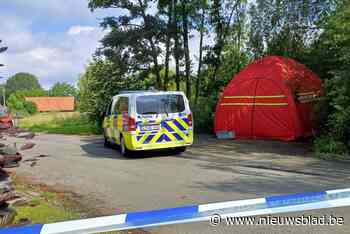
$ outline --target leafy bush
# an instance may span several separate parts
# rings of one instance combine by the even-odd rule
[[[7,104],[9,108],[12,113],[19,113],[23,115],[31,114],[30,115],[37,113],[37,107],[33,102],[29,102],[25,100],[25,97],[30,97],[45,96],[46,92],[42,90],[38,89],[33,89],[31,90],[22,90],[12,93],[7,101]]]
[[[348,74],[337,73],[333,79],[327,80],[326,85],[327,91],[328,89],[327,95],[331,109],[331,112],[329,116],[328,123],[330,129],[334,137],[339,140],[345,141],[349,139],[350,129],[350,95],[349,97],[350,91],[350,83],[348,80]]]
[[[347,80],[345,74],[340,74],[340,73],[335,75],[335,77],[326,81],[326,87],[327,93],[326,97],[328,102],[328,116],[326,120],[323,135],[319,136],[315,141],[315,150],[318,155],[323,154],[330,153],[328,154],[343,155],[348,152],[348,147],[347,143],[350,138],[350,95],[349,97],[350,89],[350,84]]]
[[[314,64],[313,69],[325,80],[326,98],[326,103],[325,108],[327,111],[327,116],[324,121],[322,135],[315,140],[315,149],[318,153],[341,154],[345,154],[349,152],[350,132],[350,81],[349,77],[350,71],[350,49],[349,51],[350,32],[349,28],[350,24],[347,17],[350,13],[350,1],[344,1],[339,6],[335,14],[328,18],[324,26],[324,30],[319,39],[315,44],[311,57],[315,60],[309,64]]]
[[[217,98],[213,96],[211,96],[206,98],[202,97],[201,96],[198,100],[198,104],[197,105],[192,107],[194,123],[194,129],[196,132],[203,133],[209,133],[213,132],[215,109]]]
[[[338,157],[346,154],[347,152],[347,148],[345,144],[343,142],[335,140],[333,136],[323,136],[316,138],[314,142],[315,151],[318,156],[324,158],[326,154],[330,156],[328,157]]]
[[[22,104],[24,104],[24,108],[28,113],[28,114],[32,115],[36,113],[37,113],[37,108],[36,104],[30,101],[26,101]]]
[[[22,98],[14,94],[11,94],[8,100],[7,99],[7,104],[10,110],[11,111],[13,112],[24,111],[24,106]]]

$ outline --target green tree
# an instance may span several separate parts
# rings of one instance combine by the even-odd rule
[[[11,93],[7,101],[7,104],[11,112],[16,113],[14,112],[18,112],[22,114],[33,114],[37,112],[37,108],[35,104],[29,101],[24,100],[27,97],[34,97],[47,96],[47,92],[45,90],[39,89],[34,89],[30,90],[21,90]]]
[[[79,83],[79,87],[80,99],[78,105],[80,111],[88,114],[89,118],[93,121],[101,122],[101,114],[104,112],[112,97],[122,90],[133,88],[132,85],[136,83],[135,80],[133,83],[133,78],[126,79],[120,71],[120,70],[116,68],[115,64],[110,61],[99,58],[94,58],[94,61],[90,63],[85,72],[80,79]]]
[[[313,41],[317,38],[320,31],[317,25],[322,19],[331,13],[334,6],[334,0],[325,0],[321,1],[305,0],[301,1],[297,0],[256,0],[252,5],[250,9],[251,22],[249,46],[255,58],[258,58],[267,54],[286,56],[302,60],[309,45]]]
[[[181,77],[180,69],[181,49],[182,48],[180,42],[179,33],[179,15],[178,4],[178,0],[174,0],[173,4],[174,4],[173,8],[174,12],[174,20],[172,26],[172,30],[174,37],[174,54],[175,64],[176,76],[175,74],[176,90],[179,91],[180,89],[180,81],[181,83],[180,75]]]
[[[49,92],[50,96],[72,96],[76,97],[77,96],[77,92],[76,88],[72,85],[66,82],[58,82],[56,83],[55,83]]]
[[[215,33],[215,41],[214,45],[210,47],[206,57],[206,62],[209,67],[208,71],[211,77],[208,83],[209,85],[208,89],[219,90],[223,83],[219,73],[223,63],[223,53],[227,48],[230,44],[235,43],[235,46],[241,46],[245,43],[243,35],[245,31],[244,27],[246,24],[245,20],[247,19],[245,10],[247,6],[247,1],[245,0],[225,1],[227,0],[213,0],[210,7],[211,23]],[[236,65],[240,59],[237,55],[235,63]],[[237,53],[242,53],[241,48],[237,48]]]
[[[37,97],[48,96],[48,92],[47,91],[40,88],[36,88],[34,89],[24,90],[20,90],[13,93],[17,95],[19,94],[24,97]]]
[[[183,44],[185,59],[185,68],[186,88],[186,94],[189,99],[193,98],[192,97],[192,91],[191,70],[191,63],[189,45],[189,31],[190,33],[189,16],[190,12],[189,8],[191,7],[188,1],[186,0],[181,0],[181,4],[182,24],[182,33],[184,45]]]
[[[23,112],[24,110],[24,98],[14,94],[15,93],[11,94],[7,101],[7,106],[9,107],[10,111],[14,113],[17,112]]]
[[[162,52],[161,43],[164,43],[166,32],[163,21],[159,18],[157,14],[152,14],[148,13],[151,9],[153,0],[141,0],[137,1],[123,0],[89,0],[89,7],[93,10],[100,8],[116,8],[122,10],[123,14],[118,17],[106,17],[103,21],[101,25],[112,29],[102,40],[103,45],[99,52],[101,53],[116,64],[121,72],[127,73],[138,72],[141,70],[153,70],[156,77],[156,84],[158,89],[163,89],[160,74],[161,67],[160,60],[160,55]]]
[[[7,96],[9,96],[13,93],[17,91],[26,90],[42,89],[38,80],[38,78],[31,74],[27,73],[18,73],[13,76],[9,78],[6,82],[6,92]]]
[[[173,30],[174,12],[173,7],[174,9],[174,1],[172,0],[159,0],[158,2],[158,6],[160,13],[166,15],[167,19],[166,34],[165,51],[166,49],[165,58],[165,75],[163,81],[163,89],[166,90],[168,89],[169,77],[169,70],[171,50],[171,42],[173,35]]]
[[[204,47],[203,45],[204,41],[204,37],[206,34],[208,30],[206,30],[207,21],[208,5],[208,1],[206,0],[200,0],[196,5],[196,12],[200,12],[195,16],[196,20],[196,22],[195,27],[199,33],[200,37],[199,46],[198,54],[199,52],[198,62],[197,75],[195,87],[195,98],[194,102],[196,106],[197,105],[200,92],[200,88],[202,81],[202,77],[203,57],[203,53]]]
[[[340,1],[334,14],[329,17],[320,25],[323,32],[319,38],[314,44],[308,60],[309,64],[316,70],[325,81],[326,91],[326,103],[328,107],[324,106],[323,108],[328,110],[323,133],[316,141],[317,150],[322,153],[334,153],[343,154],[349,150],[350,130],[350,81],[349,77],[350,71],[350,22],[349,18],[350,12],[350,0]]]

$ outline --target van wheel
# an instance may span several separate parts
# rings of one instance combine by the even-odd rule
[[[127,157],[131,156],[131,151],[127,149],[124,138],[121,135],[120,138],[120,152],[122,156]]]
[[[110,142],[107,138],[108,137],[104,137],[104,145],[106,148],[110,148],[111,147],[111,143]]]
[[[180,154],[186,151],[186,147],[185,146],[183,147],[179,147],[175,148],[175,150],[177,154]]]

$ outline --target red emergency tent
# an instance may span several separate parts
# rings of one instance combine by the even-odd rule
[[[302,137],[312,136],[313,126],[313,105],[323,93],[322,83],[318,76],[303,65],[291,59],[277,56],[269,56],[256,61],[249,65],[236,76],[228,85],[224,90],[216,107],[215,126],[216,134],[229,132],[233,134],[236,139],[278,139],[287,141]]]

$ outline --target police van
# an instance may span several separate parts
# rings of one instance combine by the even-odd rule
[[[139,151],[159,149],[173,148],[178,152],[184,152],[187,146],[192,145],[193,141],[193,121],[189,103],[183,92],[173,91],[166,92],[164,91],[126,91],[114,96],[107,108],[103,123],[105,142],[105,146],[109,147],[112,143],[120,146],[120,151],[122,155],[127,156],[134,151]]]

